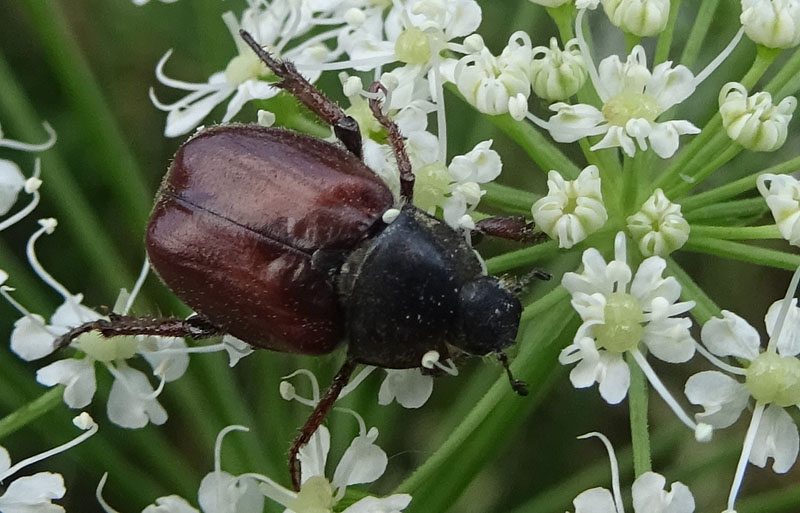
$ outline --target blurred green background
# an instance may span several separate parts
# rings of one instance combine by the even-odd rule
[[[175,49],[165,71],[169,77],[203,83],[212,72],[223,69],[236,50],[219,14],[229,9],[239,14],[246,4],[240,1],[184,0],[169,5],[154,1],[140,8],[125,0],[0,0],[0,124],[7,137],[35,143],[46,138],[40,123],[48,120],[58,133],[58,143],[42,155],[42,203],[33,215],[0,235],[0,267],[8,272],[16,299],[47,318],[61,300],[29,271],[23,248],[39,217],[57,217],[60,228],[37,243],[38,254],[45,268],[74,293],[83,293],[88,307],[112,306],[121,287],[131,287],[144,257],[143,234],[153,195],[181,139],[163,138],[164,114],[153,107],[146,93],[151,86],[165,103],[181,96],[155,82],[154,66],[168,48]],[[296,427],[301,425],[309,409],[279,399],[279,378],[303,365],[315,371],[323,387],[337,368],[341,355],[310,359],[257,351],[231,372],[223,355],[194,355],[187,376],[168,386],[160,399],[171,417],[165,426],[129,431],[110,424],[104,411],[110,376],[98,367],[99,393],[89,410],[100,425],[100,433],[81,447],[25,470],[50,470],[64,473],[68,491],[62,503],[69,511],[100,511],[93,490],[104,471],[110,474],[104,497],[123,513],[140,511],[157,497],[177,492],[196,506],[196,491],[203,476],[212,468],[213,437],[223,426],[234,423],[251,426],[250,434],[231,434],[223,448],[223,468],[233,473],[259,471],[288,485],[285,457]],[[519,399],[519,413],[503,438],[491,441],[476,478],[453,467],[442,477],[440,498],[418,498],[409,511],[515,512],[564,511],[578,492],[593,486],[608,486],[607,458],[598,441],[576,441],[574,436],[597,430],[609,435],[630,475],[627,407],[603,404],[595,388],[576,392],[555,361],[547,387],[528,399]],[[378,373],[346,403],[382,432],[378,442],[390,456],[389,471],[373,490],[387,494],[440,444],[499,375],[499,365],[464,362],[460,377],[438,379],[432,400],[418,412],[376,405]],[[651,401],[655,470],[691,486],[701,512],[722,510],[744,431],[744,421],[718,435],[714,444],[700,447],[656,398]],[[722,308],[732,309],[760,328],[767,306],[784,293],[789,274],[712,257],[683,254],[676,257]],[[546,177],[505,134],[453,95],[447,97],[450,155],[462,153],[490,137],[505,163],[500,182],[542,194]],[[527,1],[483,1],[484,19],[479,31],[491,49],[499,52],[513,30],[526,30],[537,44],[546,45],[556,29],[543,8]],[[74,413],[61,404],[32,424],[0,441],[16,461],[69,439],[77,433],[68,421]],[[46,392],[33,378],[41,363],[24,364],[3,345],[0,349],[0,417]],[[682,108],[699,127],[717,109],[716,92],[725,81],[741,78],[752,60],[754,45],[745,39],[734,56]],[[739,3],[723,0],[698,61],[704,64],[715,56],[738,28]],[[745,483],[743,497],[793,485],[795,501],[768,511],[798,511],[800,500],[797,469],[783,476],[750,468]],[[777,154],[743,154],[720,173],[739,176],[795,156],[798,138],[795,121],[788,143]],[[152,276],[133,312],[183,314],[187,310]],[[624,52],[623,38],[599,12],[591,17],[597,56]],[[356,431],[351,417],[334,412],[329,421],[337,443],[330,460],[334,463]],[[688,376],[704,366],[697,358],[694,366],[656,366],[677,395]],[[683,2],[672,55],[676,58],[692,24],[697,2]],[[0,339],[7,340],[18,314],[0,301]],[[34,155],[0,150],[0,157],[13,159],[30,176]],[[570,260],[538,263],[559,277],[577,264]],[[341,100],[338,78],[329,72],[318,85]],[[537,333],[535,321],[526,326],[520,339],[523,344]],[[571,323],[555,344],[566,345],[576,325]],[[255,120],[255,106],[249,105],[236,119]],[[490,254],[506,250],[509,246],[490,242],[485,249]],[[585,164],[576,146],[568,150],[581,167]],[[207,118],[207,125],[222,117],[224,106]],[[271,503],[266,511],[282,511]],[[543,115],[545,105],[533,106]]]

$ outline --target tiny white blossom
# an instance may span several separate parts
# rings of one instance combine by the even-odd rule
[[[741,0],[742,13],[740,20],[748,37],[755,42],[770,48],[790,48],[800,44],[800,2],[796,0]]]
[[[386,369],[387,375],[380,388],[378,402],[382,405],[389,405],[394,399],[402,406],[406,408],[418,408],[425,404],[431,395],[433,388],[433,376],[422,374],[420,368],[398,370],[392,369]]]
[[[603,7],[611,22],[616,26],[629,33],[642,37],[655,36],[664,30],[668,21],[670,6],[670,0],[602,0]]]
[[[569,248],[582,241],[589,235],[602,227],[608,219],[601,192],[601,182],[598,167],[591,165],[582,170],[576,180],[566,181],[555,169],[548,172],[548,194],[532,205],[532,215],[537,226],[553,239],[557,239],[561,248]]]
[[[25,178],[20,169],[15,163],[9,160],[0,159],[0,215],[5,215],[17,201],[18,194],[23,188],[25,184]]]
[[[665,490],[666,480],[663,476],[649,470],[636,478],[631,488],[633,507],[635,513],[693,513],[695,506],[694,498],[688,487],[679,482],[672,483],[669,492]],[[576,513],[624,513],[624,506],[621,495],[618,465],[613,448],[609,440],[603,435],[599,433],[590,433],[578,438],[582,439],[594,436],[600,439],[606,447],[611,464],[612,474],[612,491],[605,488],[592,488],[581,493],[572,501]]]
[[[532,54],[533,60],[530,66],[530,79],[533,92],[539,97],[549,101],[563,101],[577,93],[584,84],[588,75],[586,67],[576,39],[572,39],[565,44],[563,50],[560,49],[556,38],[551,38],[549,47],[540,46],[533,48]]]
[[[758,92],[749,97],[742,83],[730,82],[724,85],[719,96],[720,113],[722,118],[723,125],[729,137],[748,149],[754,151],[774,151],[780,148],[785,142],[788,131],[788,126],[797,105],[797,99],[791,96],[785,98],[777,105],[772,104],[772,96],[766,92]]]
[[[677,151],[679,135],[700,133],[699,129],[688,121],[680,120],[657,122],[657,118],[665,111],[689,97],[697,86],[694,74],[682,64],[674,67],[670,61],[658,64],[651,73],[647,67],[645,50],[637,44],[623,64],[615,54],[604,59],[599,64],[598,77],[594,84],[603,102],[601,110],[586,104],[571,105],[564,103],[555,103],[549,107],[556,113],[547,123],[547,127],[554,139],[559,142],[572,142],[588,136],[605,134],[602,140],[592,146],[592,150],[615,147],[621,147],[628,156],[634,156],[637,143],[640,150],[646,150],[648,140],[656,154],[663,158],[670,158]]]
[[[670,253],[682,247],[688,239],[690,231],[690,226],[681,213],[681,206],[672,202],[666,197],[661,189],[656,189],[651,197],[646,200],[638,212],[627,218],[627,226],[632,236],[637,243],[640,251],[644,257],[656,255],[665,257]]]
[[[776,175],[767,173],[759,176],[757,180],[757,187],[771,211],[781,235],[793,245],[800,246],[800,181],[790,175]]]
[[[594,247],[583,252],[583,273],[565,273],[561,284],[572,294],[572,304],[583,322],[576,332],[573,342],[560,353],[559,360],[562,364],[577,364],[570,374],[570,380],[576,388],[585,388],[597,383],[602,397],[612,405],[625,399],[630,382],[630,370],[624,359],[625,353],[630,353],[656,390],[684,423],[695,430],[699,427],[682,411],[655,374],[638,348],[641,343],[645,344],[652,355],[671,364],[688,361],[695,353],[695,344],[689,332],[691,321],[687,318],[675,317],[686,312],[694,306],[694,302],[677,302],[682,288],[674,277],[661,277],[667,265],[663,258],[655,256],[644,259],[634,275],[627,263],[625,236],[621,231],[615,239],[615,259],[607,263]]]
[[[530,93],[530,85],[528,70],[532,56],[530,37],[523,32],[516,32],[510,37],[508,45],[504,48],[500,56],[496,57],[484,46],[474,53],[466,55],[459,60],[454,72],[455,82],[465,99],[480,112],[493,115],[503,114],[510,111],[513,104],[515,113],[519,111],[515,103],[520,95],[527,99]],[[521,120],[525,114],[514,116]]]

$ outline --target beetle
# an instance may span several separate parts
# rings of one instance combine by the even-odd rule
[[[197,339],[228,333],[258,348],[309,355],[327,354],[347,339],[347,359],[290,449],[290,472],[295,490],[300,487],[299,449],[312,437],[358,364],[401,369],[420,367],[424,356],[432,354],[448,359],[452,347],[474,355],[497,354],[516,392],[526,394],[525,384],[512,378],[503,349],[515,342],[522,309],[515,287],[483,273],[481,262],[463,235],[412,205],[414,177],[399,128],[382,112],[378,100],[370,99],[371,111],[387,132],[400,172],[402,206],[396,210],[392,192],[362,160],[359,125],[299,74],[291,62],[276,60],[243,30],[242,38],[281,80],[279,84],[333,127],[341,145],[278,128],[235,124],[216,126],[200,131],[180,147],[159,190],[146,232],[147,257],[159,278],[198,315],[185,319],[134,318],[117,315],[74,328],[59,339],[60,347],[86,331],[97,330],[104,336],[131,335],[186,336]],[[518,217],[484,219],[476,224],[476,232],[519,240],[535,238],[532,224]],[[377,81],[370,90],[386,92]]]

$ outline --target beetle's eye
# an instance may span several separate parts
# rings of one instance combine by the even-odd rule
[[[500,350],[514,343],[516,336],[522,309],[519,301],[497,278],[484,276],[463,285],[459,294],[459,313],[458,318],[461,334],[460,339],[452,344],[472,354],[483,355]]]

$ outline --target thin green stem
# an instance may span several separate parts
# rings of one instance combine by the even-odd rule
[[[684,250],[692,252],[699,252],[760,265],[769,266],[789,270],[795,270],[800,264],[800,255],[746,244],[738,242],[691,236],[685,245]]]
[[[675,26],[681,2],[680,0],[672,0],[670,3],[670,12],[666,27],[661,33],[658,38],[654,59],[654,66],[666,61],[669,56],[669,52],[672,42]]]
[[[556,241],[552,240],[526,248],[506,253],[486,260],[487,272],[490,274],[498,274],[519,267],[527,266],[554,256],[558,251],[558,246]]]
[[[692,316],[701,324],[706,322],[712,318],[721,315],[721,310],[705,292],[685,271],[673,258],[667,257],[667,270],[668,274],[676,278],[681,286],[681,299],[685,301],[693,301],[697,304],[691,311]]]
[[[65,94],[78,121],[78,127],[72,126],[70,130],[80,130],[86,146],[93,149],[89,153],[98,171],[94,176],[101,180],[118,205],[121,218],[116,221],[132,231],[140,230],[150,213],[153,191],[148,187],[123,134],[115,121],[112,113],[70,28],[59,2],[43,2],[36,0],[23,0],[32,21],[31,25],[39,34],[39,42],[45,50],[48,61]]]
[[[727,240],[752,240],[781,239],[782,237],[776,225],[772,224],[769,225],[736,227],[732,226],[715,226],[691,225],[691,232],[694,236],[720,239]]]
[[[52,409],[62,404],[63,386],[56,386],[32,401],[24,405],[13,412],[0,419],[0,440],[19,429],[27,425]]]
[[[788,82],[795,80],[800,69],[800,49],[797,49],[792,55],[777,72],[775,75],[764,88],[764,91],[768,92],[774,96],[777,100],[781,99],[787,94],[782,94],[783,90],[788,87]]]
[[[567,2],[560,6],[553,8],[548,7],[546,10],[557,26],[562,43],[562,45],[574,37],[573,22],[575,11],[574,6],[572,2]]]
[[[542,196],[534,193],[521,190],[516,188],[490,182],[482,186],[487,193],[481,198],[481,205],[488,205],[502,209],[510,212],[531,216],[531,206]]]
[[[523,310],[521,318],[522,323],[539,316],[553,308],[562,301],[569,297],[569,293],[564,287],[559,285],[539,299],[528,305]]]
[[[704,181],[744,149],[742,146],[732,141],[728,141],[728,147],[721,152],[717,153],[713,159],[693,174],[688,176],[690,180],[681,180],[676,186],[669,188],[665,194],[670,198],[676,198],[681,196]]]
[[[780,53],[782,49],[775,49],[766,47],[761,45],[757,45],[757,51],[756,58],[750,69],[742,79],[741,82],[748,91],[754,87],[775,59]]]
[[[627,53],[630,53],[635,46],[641,44],[641,37],[631,33],[625,32],[624,35],[626,46]]]
[[[774,174],[784,174],[792,172],[800,168],[800,156],[799,156],[766,169],[761,170],[734,181],[708,191],[685,198],[680,201],[682,207],[685,212],[698,208],[718,203],[750,190],[756,187],[757,179],[761,174],[769,173]]]
[[[652,469],[648,417],[648,390],[647,381],[643,373],[631,355],[626,355],[626,361],[630,369],[630,386],[628,394],[629,402],[629,409],[634,471],[635,476],[638,477]]]
[[[726,202],[714,204],[693,210],[685,214],[685,218],[691,223],[705,222],[711,224],[716,220],[731,219],[740,219],[762,214],[768,209],[762,197],[756,197],[740,200],[734,200]]]
[[[706,0],[699,3],[699,9],[696,16],[692,21],[692,28],[688,37],[679,61],[683,65],[692,68],[698,56],[710,26],[713,21],[719,0]]]

